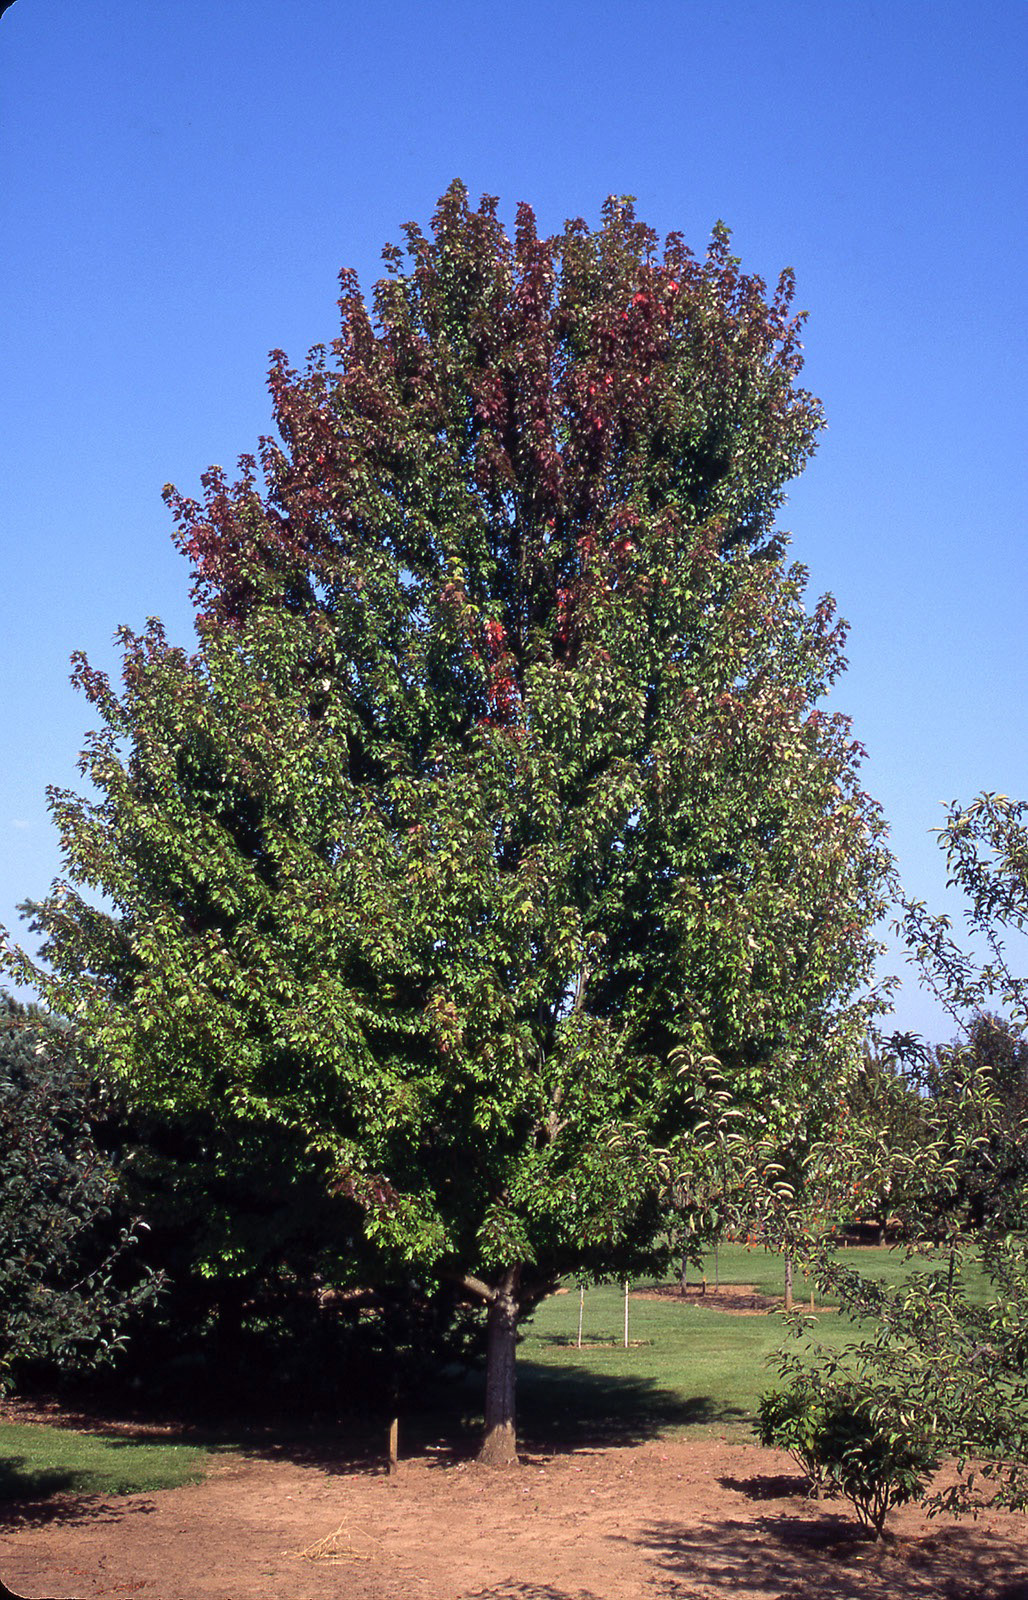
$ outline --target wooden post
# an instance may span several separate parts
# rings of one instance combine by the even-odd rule
[[[785,1256],[785,1308],[787,1312],[793,1308],[793,1261],[791,1256]]]
[[[398,1416],[393,1416],[390,1422],[389,1433],[388,1458],[388,1470],[391,1475],[398,1471]]]
[[[577,1348],[582,1349],[582,1339],[584,1308],[584,1283],[580,1287],[580,1297],[578,1319]]]
[[[626,1350],[629,1346],[629,1282],[625,1279],[624,1288],[624,1346]]]

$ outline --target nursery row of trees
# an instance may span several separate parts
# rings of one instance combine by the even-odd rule
[[[11,948],[7,964],[74,1027],[78,1059],[116,1101],[134,1194],[164,1240],[181,1240],[162,1270],[217,1287],[218,1322],[230,1336],[260,1282],[307,1286],[309,1303],[411,1307],[448,1328],[463,1305],[484,1309],[488,1340],[485,1460],[513,1461],[516,1325],[566,1273],[622,1276],[651,1268],[669,1214],[685,1240],[713,1224],[729,1193],[796,1225],[822,1131],[856,1071],[884,997],[874,989],[875,928],[895,891],[882,818],[860,783],[860,745],[823,699],[843,667],[844,628],[827,598],[810,606],[775,517],[823,427],[820,405],[799,383],[801,321],[788,272],[773,290],[742,272],[720,227],[700,259],[674,234],[661,243],[625,200],[610,200],[596,232],[579,221],[542,240],[526,206],[509,241],[488,198],[473,210],[459,183],[442,198],[428,235],[410,225],[367,309],[351,274],[342,274],[340,334],[296,371],[276,352],[269,379],[277,430],[231,481],[212,467],[200,502],[166,491],[195,579],[197,649],[175,647],[155,620],[140,635],[124,630],[121,688],[79,657],[74,673],[98,720],[81,762],[89,794],[53,793],[67,876],[30,914],[43,942],[38,964]],[[955,986],[941,926],[910,910],[921,954],[938,957],[962,1017],[984,1010],[993,976]],[[950,820],[973,843],[1022,827],[1019,809],[999,800]],[[894,1095],[916,1122],[921,1107],[879,1068],[863,1080],[877,1107]],[[984,886],[974,908],[984,922],[1019,914]],[[9,1031],[45,1025],[10,1013]],[[1019,995],[1002,1001],[1020,1028]]]

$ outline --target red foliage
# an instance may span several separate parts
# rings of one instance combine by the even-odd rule
[[[530,207],[520,205],[511,242],[487,196],[474,211],[458,184],[439,203],[429,236],[409,224],[405,250],[386,249],[387,276],[375,287],[373,320],[352,271],[340,275],[340,335],[312,351],[303,371],[273,351],[269,383],[278,437],[262,439],[257,457],[243,457],[235,484],[217,467],[205,474],[201,501],[166,490],[203,613],[236,625],[272,580],[290,604],[330,604],[341,592],[366,593],[377,550],[449,609],[470,670],[480,676],[483,720],[503,727],[518,719],[527,656],[543,637],[558,661],[575,661],[583,628],[605,595],[632,585],[648,604],[674,604],[666,576],[652,571],[663,540],[688,536],[700,559],[717,558],[730,546],[768,543],[782,483],[800,468],[821,424],[817,403],[797,386],[800,318],[791,313],[792,279],[785,273],[769,298],[760,279],[742,274],[720,227],[700,260],[673,234],[662,245],[625,200],[608,200],[598,232],[575,220],[554,238],[540,240]],[[476,572],[474,593],[456,571]]]

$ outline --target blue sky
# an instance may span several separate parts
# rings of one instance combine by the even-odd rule
[[[114,627],[160,614],[175,639],[191,638],[186,570],[172,547],[162,484],[193,490],[209,462],[228,466],[267,429],[266,351],[280,345],[295,358],[335,332],[335,274],[351,264],[370,287],[382,247],[409,217],[425,222],[452,177],[500,197],[503,216],[528,199],[546,230],[577,214],[595,222],[607,193],[633,192],[644,220],[701,248],[715,219],[727,221],[745,266],[770,278],[793,265],[808,320],[806,383],[824,399],[831,427],[783,516],[815,592],[831,590],[851,624],[850,669],[835,698],[869,751],[866,785],[885,807],[907,890],[943,906],[945,871],[930,832],[942,822],[941,803],[988,789],[1028,796],[1028,710],[1025,697],[1026,459],[1025,161],[1028,4],[905,0],[566,0],[562,3],[271,0],[19,0],[0,22],[4,361],[0,439],[0,643],[5,745],[0,775],[0,921],[15,922],[14,904],[44,891],[60,865],[43,793],[47,784],[72,785],[89,711],[67,684],[72,649],[112,668]],[[949,1029],[908,977],[897,1021],[937,1038]]]

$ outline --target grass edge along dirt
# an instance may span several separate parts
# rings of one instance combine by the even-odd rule
[[[714,1310],[695,1296],[686,1301],[645,1298],[646,1284],[634,1284],[629,1309],[629,1348],[624,1347],[624,1293],[621,1284],[600,1285],[586,1289],[582,1349],[577,1348],[579,1295],[575,1284],[542,1303],[523,1331],[519,1363],[519,1393],[524,1447],[529,1450],[629,1444],[666,1434],[751,1441],[760,1395],[775,1383],[769,1358],[788,1336],[781,1311],[743,1315]],[[209,1465],[209,1452],[200,1446],[83,1433],[41,1424],[0,1424],[0,1503],[57,1496],[145,1493],[201,1480]],[[782,1296],[782,1257],[762,1249],[730,1244],[719,1252],[718,1273],[722,1284],[745,1283],[773,1298]],[[404,1432],[415,1453],[423,1440],[461,1434],[460,1395],[450,1393],[436,1415],[404,1419]],[[911,1269],[901,1251],[863,1249],[852,1253],[862,1270],[892,1282]],[[853,1327],[835,1313],[820,1311],[816,1331],[826,1343],[842,1343]],[[704,1277],[714,1287],[713,1257],[689,1275],[694,1286]],[[476,1423],[477,1386],[463,1421],[464,1430]],[[799,1303],[810,1287],[797,1271],[794,1290]]]
[[[15,1501],[39,1500],[62,1495],[85,1496],[107,1496],[148,1493],[202,1480],[209,1465],[209,1452],[197,1446],[89,1433],[37,1423],[0,1423],[0,1506]]]

